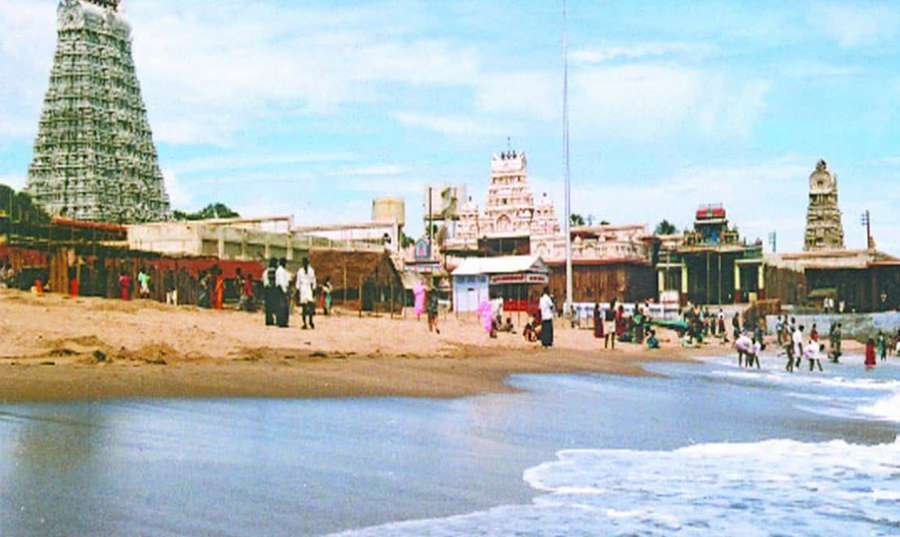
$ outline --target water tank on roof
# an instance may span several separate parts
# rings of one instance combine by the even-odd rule
[[[373,199],[372,205],[372,220],[376,222],[396,222],[402,226],[405,224],[405,201],[402,197],[386,196]]]

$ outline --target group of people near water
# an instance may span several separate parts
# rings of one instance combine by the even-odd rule
[[[263,274],[263,285],[265,322],[266,326],[288,327],[293,300],[300,306],[303,330],[315,330],[315,295],[318,288],[315,271],[310,265],[308,258],[303,258],[300,266],[295,275],[287,270],[287,258],[276,259],[272,258],[268,262],[268,266]],[[331,284],[327,278],[321,289],[324,295],[323,310],[325,316],[329,314],[331,302]]]

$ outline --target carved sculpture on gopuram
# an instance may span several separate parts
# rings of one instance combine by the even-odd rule
[[[119,11],[120,0],[60,0],[57,12],[58,39],[53,65],[34,144],[33,160],[28,170],[27,192],[51,214],[83,220],[125,223],[165,220],[169,214],[169,203],[132,58],[130,26]]]
[[[804,251],[814,251],[840,249],[844,249],[844,236],[841,218],[841,212],[838,205],[838,196],[837,177],[829,171],[825,160],[819,160],[815,169],[809,177],[809,202],[804,247]]]

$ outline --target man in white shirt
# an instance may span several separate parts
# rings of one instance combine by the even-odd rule
[[[286,327],[289,325],[290,305],[290,274],[286,268],[287,261],[284,257],[279,260],[279,265],[275,275],[276,286],[279,293],[279,303],[276,315],[279,327]]]
[[[553,324],[554,306],[553,301],[550,295],[549,288],[545,287],[539,302],[541,318],[541,332],[540,336],[542,344],[546,349],[553,346]]]
[[[794,353],[795,361],[794,367],[799,367],[801,362],[802,357],[804,353],[803,336],[803,332],[805,327],[801,325],[793,332],[792,339],[793,349]]]
[[[302,322],[303,322],[302,329],[315,329],[313,319],[315,308],[315,302],[314,293],[317,283],[314,269],[310,267],[308,258],[303,258],[301,268],[297,271],[296,284],[299,294],[299,301],[301,306]]]

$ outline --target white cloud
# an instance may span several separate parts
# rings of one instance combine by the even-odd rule
[[[16,190],[21,190],[25,186],[26,182],[26,178],[24,175],[11,174],[7,175],[0,175],[0,184],[4,184]]]
[[[612,132],[618,137],[640,140],[689,135],[697,132],[710,136],[730,135],[747,136],[763,110],[765,96],[770,85],[763,80],[733,81],[718,73],[671,64],[639,64],[600,68],[589,68],[579,72],[574,76],[572,95],[573,127]]]
[[[830,3],[821,5],[811,13],[813,26],[819,29],[843,47],[851,47],[876,43],[882,40],[894,37],[900,28],[900,13],[896,9],[896,4],[888,3]]]
[[[191,189],[182,184],[175,172],[167,169],[162,170],[165,188],[170,200],[170,204],[173,209],[186,209],[191,207],[194,201]]]
[[[570,61],[574,64],[593,64],[617,60],[634,60],[652,57],[673,56],[708,56],[717,50],[712,44],[677,42],[646,42],[627,45],[608,45],[588,47],[574,50],[569,54]]]
[[[392,116],[403,125],[434,131],[449,137],[496,136],[503,132],[502,129],[498,129],[496,125],[486,118],[481,121],[477,121],[471,117],[465,116],[439,115],[410,112],[397,112]]]

